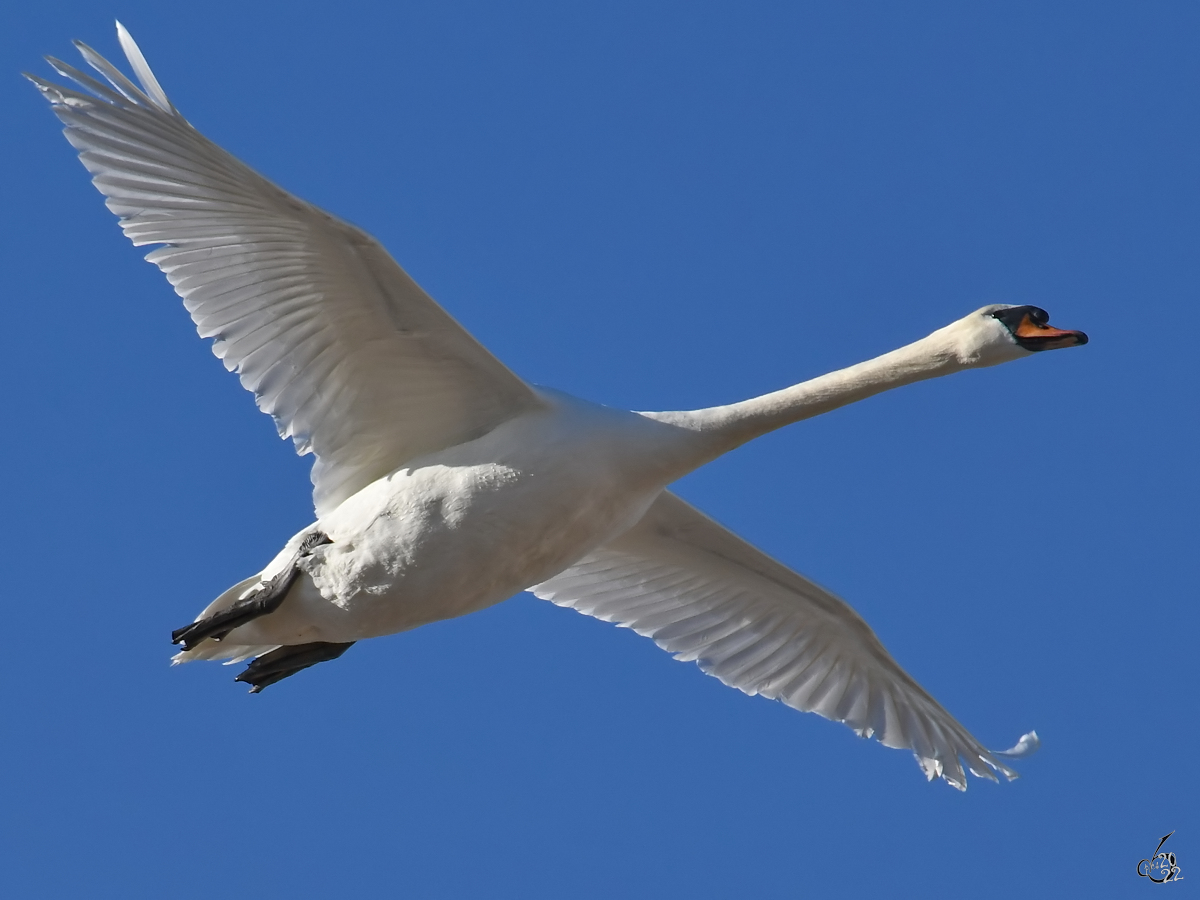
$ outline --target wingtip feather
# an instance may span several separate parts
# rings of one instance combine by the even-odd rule
[[[88,45],[80,40],[73,40],[72,43],[87,63],[104,77],[112,86],[116,90],[130,102],[140,107],[157,106],[157,104],[104,57]]]
[[[143,54],[131,35],[119,20],[115,22],[119,42],[143,89],[150,99],[163,111],[174,114],[176,110],[150,68]]]
[[[1022,759],[1033,755],[1040,747],[1041,743],[1036,731],[1032,730],[1022,735],[1014,746],[1004,751],[992,751],[994,755],[1012,759]]]

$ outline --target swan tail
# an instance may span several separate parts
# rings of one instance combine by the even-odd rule
[[[259,645],[243,645],[207,639],[194,648],[176,653],[171,659],[172,665],[201,660],[221,660],[226,665],[232,665],[262,656],[279,648],[277,644]]]

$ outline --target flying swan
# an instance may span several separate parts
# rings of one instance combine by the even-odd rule
[[[965,790],[964,766],[978,777],[1017,776],[1000,758],[1023,756],[1038,744],[1032,731],[1010,751],[988,751],[896,663],[864,621],[843,601],[762,553],[665,489],[678,478],[759,435],[902,385],[1087,342],[1085,334],[1050,327],[1045,311],[1031,306],[989,305],[896,351],[791,387],[731,405],[688,411],[629,413],[526,384],[481,346],[426,294],[371,236],[278,188],[196,131],[171,104],[128,32],[117,23],[118,38],[141,87],[84,44],[75,45],[107,85],[52,57],[53,68],[88,94],[30,77],[48,100],[96,185],[134,245],[161,245],[145,257],[163,271],[215,353],[302,454],[312,453],[315,518],[260,572],[231,587],[173,636],[177,662],[207,659],[252,660],[238,678],[256,692],[309,666],[341,656],[354,642],[481,610],[522,591],[633,630],[733,687],[835,720],[890,747],[911,749],[926,775]]]

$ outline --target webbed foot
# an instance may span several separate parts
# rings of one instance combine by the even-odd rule
[[[254,660],[235,680],[252,685],[250,693],[259,693],[266,687],[318,663],[335,659],[341,656],[355,642],[343,643],[313,642],[299,645],[282,646]]]
[[[316,546],[333,542],[327,535],[315,531],[303,540],[292,560],[285,569],[259,587],[253,594],[210,616],[183,627],[172,632],[172,643],[181,644],[185,651],[193,649],[205,639],[212,638],[219,641],[232,630],[254,619],[272,612],[280,605],[300,571],[298,564],[300,559],[310,554]]]

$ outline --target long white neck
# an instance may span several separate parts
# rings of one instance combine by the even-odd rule
[[[873,359],[772,393],[729,405],[689,411],[642,413],[647,417],[703,436],[705,462],[754,438],[792,423],[812,417],[894,388],[992,362],[988,360],[964,358],[951,326],[937,331],[925,338]]]

